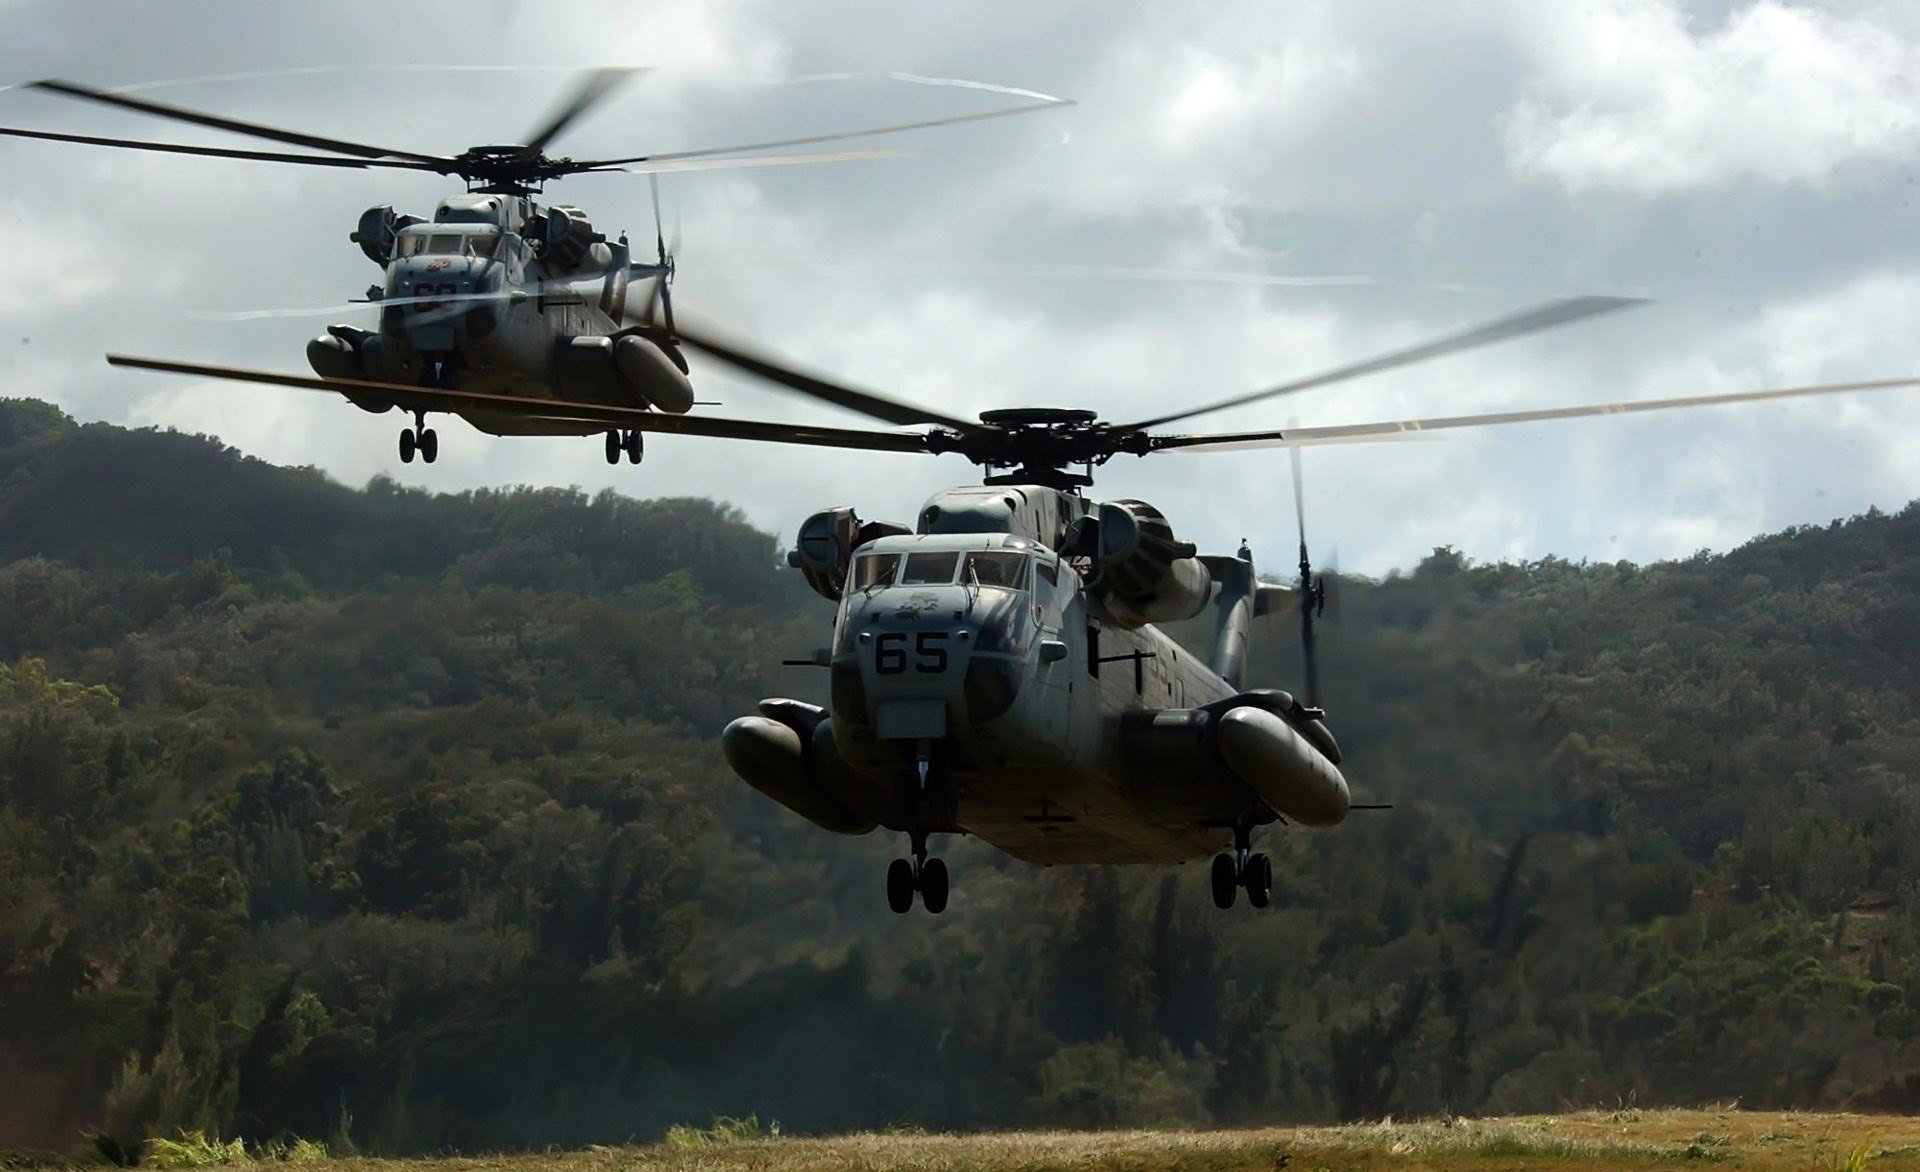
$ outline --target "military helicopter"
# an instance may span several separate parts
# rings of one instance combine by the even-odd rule
[[[1389,440],[1450,429],[1913,387],[1913,378],[1283,430],[1181,435],[1163,428],[1198,416],[1385,371],[1627,307],[1632,300],[1589,296],[1550,303],[1451,335],[1289,383],[1124,424],[1103,423],[1093,411],[1034,407],[994,410],[971,421],[847,385],[682,322],[678,337],[687,347],[788,390],[910,431],[798,425],[575,403],[497,398],[459,390],[341,382],[109,355],[115,365],[322,390],[390,394],[404,410],[513,410],[556,421],[838,449],[960,455],[985,470],[984,483],[937,492],[911,523],[862,520],[850,506],[819,511],[803,523],[788,560],[836,610],[831,645],[800,661],[829,670],[829,707],[775,697],[725,728],[722,749],[741,779],[820,827],[855,836],[883,827],[908,835],[909,855],[892,861],[885,882],[892,910],[944,910],[951,886],[947,865],[928,851],[931,834],[972,834],[1024,860],[1044,864],[1173,862],[1212,856],[1212,899],[1228,909],[1242,890],[1255,908],[1271,902],[1272,862],[1252,848],[1255,829],[1278,822],[1335,826],[1355,808],[1319,695],[1314,623],[1327,598],[1308,553],[1297,460],[1302,446]],[[1250,549],[1209,557],[1178,538],[1163,512],[1143,500],[1088,500],[1094,470],[1118,455],[1291,448],[1300,534],[1297,586],[1261,583]],[[1299,611],[1305,664],[1304,696],[1246,685],[1245,662],[1255,618]],[[1196,658],[1158,627],[1204,614],[1214,610],[1212,654]]]
[[[568,400],[685,414],[695,403],[687,362],[675,338],[671,290],[676,264],[661,230],[658,173],[665,171],[777,166],[891,157],[904,152],[871,149],[777,153],[783,149],[1013,115],[1070,103],[1054,98],[967,114],[735,146],[580,160],[547,154],[554,142],[640,70],[626,68],[590,70],[556,108],[519,144],[474,146],[448,156],[328,138],[190,110],[119,92],[55,80],[33,82],[29,89],[303,148],[311,154],[219,148],[0,127],[0,136],[331,168],[423,171],[462,178],[468,191],[440,200],[430,220],[382,205],[366,210],[349,238],[385,273],[383,282],[368,289],[366,302],[381,309],[377,330],[336,323],[307,344],[307,357],[314,372],[329,379],[466,389],[512,400]],[[577,206],[537,203],[532,197],[552,181],[581,173],[646,172],[651,183],[656,240],[653,260],[636,264],[626,235],[610,241]],[[481,431],[499,435],[588,435],[604,429],[550,416],[498,410],[477,403],[459,413]],[[438,436],[418,409],[399,437],[400,460],[435,462]],[[606,461],[642,461],[643,429],[604,428]],[[626,304],[631,280],[653,280],[645,322],[634,321]],[[342,391],[353,404],[377,413],[405,406],[388,394]]]

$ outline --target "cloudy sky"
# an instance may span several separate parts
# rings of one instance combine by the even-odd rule
[[[575,3],[90,3],[0,0],[0,81],[55,76],[113,86],[263,70],[277,76],[162,87],[150,97],[330,134],[437,152],[524,136],[578,66],[657,65],[562,145],[575,155],[669,150],[993,107],[995,94],[885,80],[887,72],[974,79],[1074,98],[1078,106],[898,139],[913,158],[668,178],[665,196],[682,229],[678,304],[807,365],[962,415],[1009,404],[1083,405],[1124,420],[1275,383],[1572,293],[1643,294],[1656,303],[1540,337],[1194,421],[1194,429],[1334,423],[1920,374],[1920,4],[1494,0],[1472,5],[1251,0],[1241,3]],[[401,466],[393,450],[399,416],[369,416],[325,397],[108,370],[106,349],[303,372],[303,342],[328,319],[207,322],[196,311],[321,306],[354,297],[379,275],[346,238],[362,208],[381,202],[424,214],[451,186],[434,176],[317,171],[9,141],[0,145],[0,340],[6,393],[49,397],[81,418],[209,432],[270,461],[317,464],[352,485],[381,473],[435,489],[521,483],[725,498],[784,536],[812,509],[852,502],[867,516],[909,518],[931,490],[977,477],[962,459],[775,449],[656,437],[641,468],[605,466],[597,439],[494,439],[443,421],[438,464]],[[1496,428],[1443,441],[1309,450],[1308,497],[1317,544],[1351,570],[1381,574],[1448,543],[1478,558],[1677,556],[1920,496],[1920,390],[1659,415]],[[1278,570],[1292,547],[1292,507],[1284,452],[1115,458],[1098,492],[1154,500],[1184,535],[1221,550],[1246,535]],[[0,93],[4,124],[239,146],[240,141],[15,89]],[[589,175],[553,191],[611,230],[651,231],[644,180]],[[701,364],[696,383],[728,415],[857,423]],[[1046,266],[1369,280],[1289,284],[1062,274]],[[398,70],[416,64],[514,69]]]

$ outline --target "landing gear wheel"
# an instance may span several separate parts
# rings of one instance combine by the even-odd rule
[[[907,859],[895,859],[889,866],[886,878],[886,890],[888,906],[895,914],[903,914],[911,910],[916,884],[912,865]]]
[[[434,463],[437,457],[437,434],[434,429],[428,428],[418,434],[416,443],[421,458],[424,463],[430,464]]]
[[[1223,853],[1215,856],[1212,863],[1210,878],[1213,901],[1218,909],[1229,909],[1234,905],[1239,885],[1234,859],[1231,855]]]
[[[949,873],[942,859],[933,858],[927,860],[922,866],[919,877],[919,887],[923,905],[930,914],[940,914],[947,906],[949,891]]]
[[[618,431],[611,430],[606,433],[605,440],[605,454],[607,463],[611,465],[618,464],[623,453],[624,447],[621,435]]]
[[[634,465],[641,464],[644,454],[644,446],[643,433],[637,429],[628,431],[623,438],[622,446],[629,462]]]
[[[416,436],[411,428],[402,430],[399,437],[399,453],[401,461],[409,464],[413,462],[416,451]]]
[[[1249,858],[1242,874],[1242,881],[1247,891],[1250,904],[1256,908],[1264,908],[1270,905],[1273,882],[1273,870],[1270,858],[1263,853],[1256,853]]]

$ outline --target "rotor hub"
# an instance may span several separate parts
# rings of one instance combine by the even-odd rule
[[[930,445],[934,450],[957,452],[987,470],[987,484],[1028,483],[1064,488],[1092,484],[1092,470],[1120,452],[1144,452],[1149,441],[1144,434],[1100,422],[1097,413],[1090,410],[1042,407],[990,410],[979,415],[982,426],[974,430],[935,433],[939,438]]]
[[[471,146],[451,159],[453,164],[447,171],[462,178],[471,190],[509,194],[530,194],[540,189],[547,181],[565,176],[575,170],[571,159],[551,157],[528,146],[513,144]]]
[[[999,409],[982,412],[979,417],[982,422],[990,425],[1012,427],[1050,427],[1083,426],[1095,423],[1099,417],[1096,412],[1084,409],[1033,407]]]

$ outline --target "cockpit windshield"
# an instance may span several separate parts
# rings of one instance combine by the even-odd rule
[[[479,258],[487,258],[494,255],[500,235],[496,229],[472,232],[426,231],[401,233],[395,240],[395,258],[403,258],[426,254],[447,255],[462,255]]]
[[[855,558],[852,589],[863,591],[891,584],[901,559],[899,554],[868,554]]]
[[[954,582],[960,555],[958,551],[922,551],[908,554],[898,582],[902,585],[948,584]]]
[[[961,576],[963,584],[985,587],[998,587],[1018,590],[1026,587],[1026,567],[1029,560],[1025,554],[1013,551],[994,550],[990,551],[973,551],[966,554]]]
[[[1028,588],[1028,554],[1012,550],[976,550],[963,553],[949,550],[867,554],[854,558],[850,588],[861,591],[892,585],[944,585],[956,583],[971,587],[1024,591]]]

